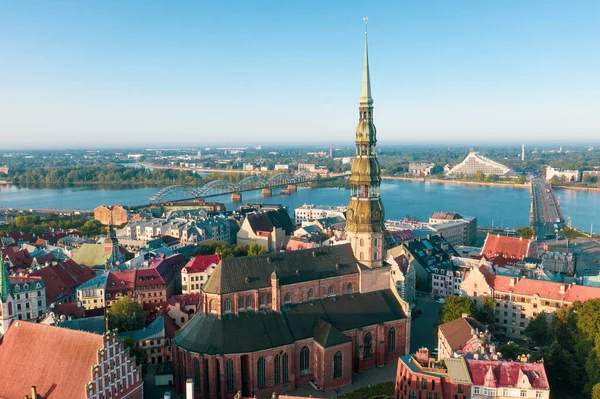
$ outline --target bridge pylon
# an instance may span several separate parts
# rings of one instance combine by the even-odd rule
[[[237,203],[241,202],[242,200],[242,194],[238,192],[235,192],[231,194],[231,198],[232,202]]]

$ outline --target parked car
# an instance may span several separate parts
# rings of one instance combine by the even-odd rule
[[[444,304],[445,302],[445,298],[438,298],[436,302],[440,304]]]

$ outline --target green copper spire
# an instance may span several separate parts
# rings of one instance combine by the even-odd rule
[[[3,302],[7,300],[8,295],[11,294],[12,296],[12,288],[9,280],[8,273],[4,264],[4,259],[2,254],[0,251],[0,298]]]
[[[360,100],[360,104],[373,104],[373,100],[371,96],[370,73],[369,69],[368,52],[368,32],[366,29],[365,34],[365,43],[364,62],[363,71],[362,88]],[[364,19],[366,24],[368,22],[368,18],[366,16]]]

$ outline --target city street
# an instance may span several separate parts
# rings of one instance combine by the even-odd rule
[[[547,184],[542,178],[533,178],[532,183],[533,219],[533,226],[538,236],[541,239],[555,235],[557,230],[554,225],[556,224],[559,230],[565,227],[559,207],[552,190],[551,185]]]

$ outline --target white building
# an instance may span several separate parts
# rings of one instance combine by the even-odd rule
[[[289,169],[289,165],[287,164],[278,164],[274,165],[274,170],[277,171],[288,171]]]
[[[191,259],[184,267],[181,272],[182,292],[184,294],[201,294],[201,289],[220,261],[220,256],[217,254],[213,255],[207,255],[197,256]]]
[[[41,277],[31,276],[10,276],[9,279],[12,289],[14,298],[16,319],[21,320],[34,320],[44,314],[46,309],[46,289],[43,281]]]
[[[420,177],[421,176],[429,176],[432,174],[432,170],[435,166],[435,164],[433,163],[417,162],[410,162],[409,165],[408,171],[411,175]]]
[[[304,204],[304,205],[297,207],[294,212],[295,223],[298,224],[302,223],[304,221],[310,221],[318,219],[336,216],[341,216],[345,218],[344,214],[347,208],[346,206],[339,206],[335,207],[327,206],[320,206],[310,205]]]
[[[452,177],[467,177],[475,175],[478,172],[488,175],[506,176],[512,172],[511,169],[501,164],[483,156],[471,149],[471,151],[463,162],[455,166],[446,173],[447,176]]]
[[[581,175],[579,170],[569,170],[555,169],[551,166],[547,166],[546,171],[546,180],[551,181],[555,176],[560,179],[564,177],[566,181],[570,181],[575,182],[579,181]]]

